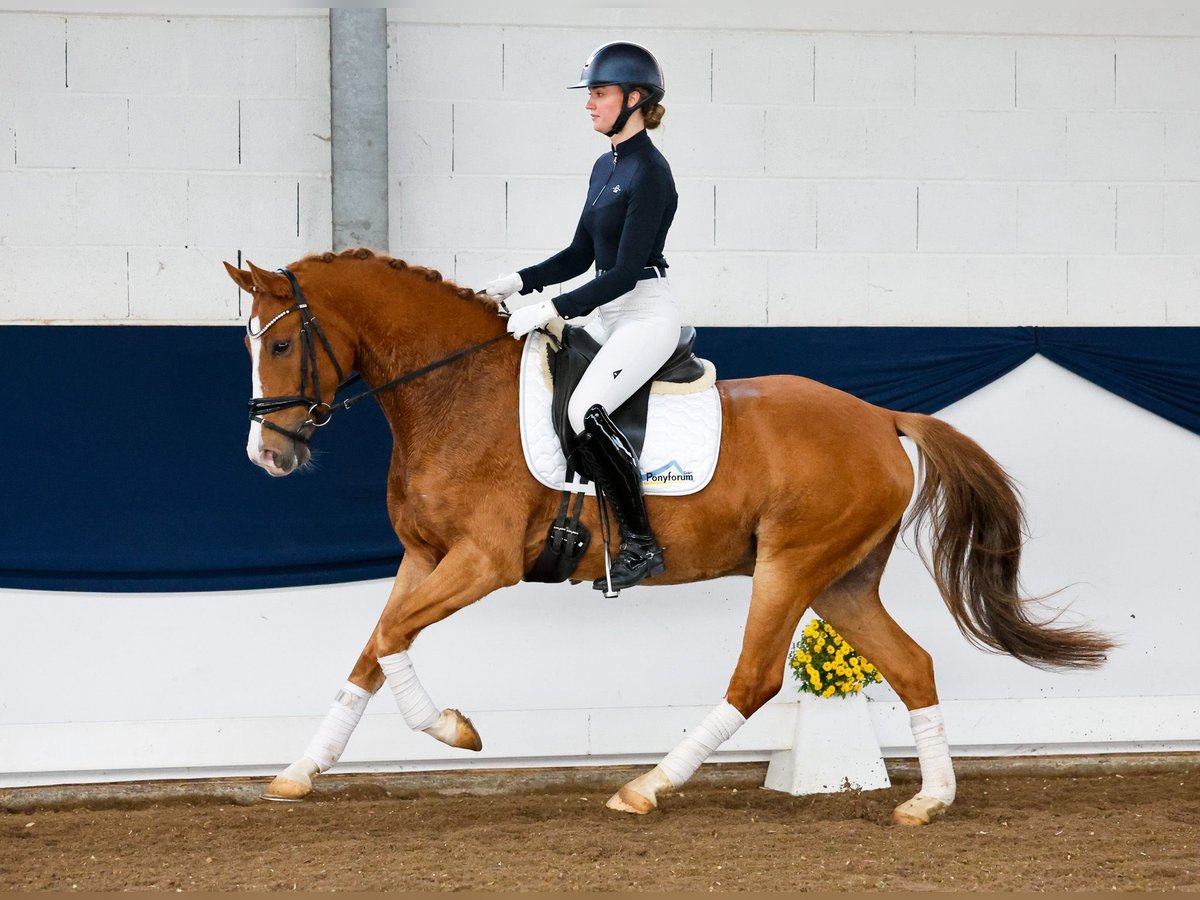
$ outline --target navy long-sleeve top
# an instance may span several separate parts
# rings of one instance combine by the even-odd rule
[[[563,282],[586,271],[593,261],[603,275],[553,300],[560,315],[567,318],[581,316],[633,289],[644,269],[649,266],[667,267],[663,252],[666,236],[677,208],[678,196],[668,163],[643,130],[602,155],[593,166],[586,202],[570,246],[541,263],[519,271],[523,285],[521,295],[541,290],[548,285]]]

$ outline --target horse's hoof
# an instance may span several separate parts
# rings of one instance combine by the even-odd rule
[[[296,802],[307,796],[313,790],[312,779],[319,771],[317,763],[305,756],[292,763],[287,769],[274,779],[264,792],[260,795],[262,799],[283,802]]]
[[[427,734],[448,745],[456,748],[474,751],[481,751],[483,744],[479,734],[470,720],[464,716],[456,709],[444,709],[434,724],[424,730]]]
[[[648,798],[630,789],[628,785],[623,787],[606,802],[606,807],[613,810],[634,814],[644,815],[656,810],[656,803],[654,799]]]
[[[280,775],[276,777],[260,796],[265,800],[280,802],[298,802],[308,795],[312,790],[312,782],[304,783]]]
[[[893,818],[894,824],[909,827],[918,827],[930,824],[932,819],[946,810],[949,806],[942,801],[932,797],[919,794],[894,809]]]
[[[641,815],[649,813],[657,808],[657,792],[662,791],[669,791],[673,789],[673,785],[659,766],[655,766],[652,770],[624,785],[609,800],[606,805],[609,809]]]
[[[483,746],[481,737],[469,718],[463,716],[459,710],[451,708],[448,712],[455,718],[455,739],[452,745],[458,748],[474,751],[481,751]]]

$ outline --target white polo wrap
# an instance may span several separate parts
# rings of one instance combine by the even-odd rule
[[[398,707],[407,725],[413,730],[424,730],[435,724],[438,720],[440,713],[420,683],[407,651],[378,658]]]
[[[956,783],[942,715],[938,705],[910,711],[910,720],[922,776],[921,794],[937,799],[948,805],[954,801],[956,790]]]
[[[677,788],[687,781],[699,767],[721,744],[732,736],[745,721],[745,717],[727,701],[723,701],[668,754],[659,765],[670,781],[672,786]]]
[[[322,723],[307,748],[304,755],[315,762],[320,772],[326,771],[338,761],[368,704],[371,694],[348,680],[335,697]]]

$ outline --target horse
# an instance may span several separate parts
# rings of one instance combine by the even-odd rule
[[[751,578],[751,595],[740,653],[722,702],[655,767],[620,787],[606,805],[615,810],[643,815],[657,808],[660,795],[677,790],[711,753],[781,689],[791,643],[802,616],[811,608],[875,665],[909,710],[922,769],[922,789],[892,812],[898,825],[926,825],[955,799],[953,769],[939,711],[932,658],[886,613],[878,588],[893,545],[902,530],[913,528],[940,595],[962,634],[975,645],[1048,669],[1098,666],[1114,644],[1102,633],[1037,617],[1017,584],[1025,524],[1021,498],[1010,475],[974,441],[935,417],[885,409],[804,377],[774,375],[716,382],[724,424],[717,466],[707,487],[691,496],[647,498],[650,517],[667,554],[667,570],[645,584],[680,584],[733,575]],[[311,254],[276,272],[224,263],[230,276],[252,299],[246,342],[251,359],[253,397],[247,456],[271,476],[284,477],[310,461],[309,439],[340,409],[334,395],[348,372],[357,373],[383,408],[393,439],[385,502],[404,555],[380,617],[305,753],[274,779],[263,793],[265,799],[299,800],[313,790],[313,778],[337,762],[370,697],[388,683],[408,726],[457,748],[481,750],[482,741],[472,722],[453,707],[439,710],[421,685],[407,652],[422,630],[499,589],[522,581],[541,551],[560,496],[534,479],[524,462],[518,419],[518,376],[522,344],[507,337],[498,304],[423,267],[358,247],[338,253]],[[606,547],[592,541],[573,576],[586,581],[603,576]],[[916,478],[901,435],[917,447],[921,484],[908,516]],[[581,519],[594,533],[600,522],[596,501],[589,497]]]

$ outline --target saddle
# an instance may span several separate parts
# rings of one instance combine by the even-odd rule
[[[574,455],[578,440],[568,420],[567,409],[571,396],[587,368],[602,346],[583,327],[564,325],[561,336],[555,338],[559,349],[549,349],[549,366],[553,385],[552,420],[569,465],[590,480],[591,476],[582,465],[582,454]],[[609,411],[611,418],[629,440],[639,457],[644,447],[649,398],[654,381],[679,385],[695,382],[705,375],[705,365],[694,355],[695,327],[682,326],[675,351],[653,377],[616,410]]]
[[[581,327],[564,325],[561,334],[547,332],[551,338],[547,343],[548,360],[552,383],[552,422],[567,461],[567,479],[577,470],[586,480],[594,481],[593,475],[586,470],[582,454],[573,453],[579,444],[567,414],[569,400],[584,372],[594,359],[601,345]],[[533,568],[525,577],[526,581],[557,583],[569,579],[590,542],[590,533],[580,520],[584,494],[563,490],[558,513],[549,530],[544,548]],[[640,458],[644,446],[649,399],[654,382],[682,385],[692,383],[706,376],[705,366],[694,354],[695,328],[684,325],[675,351],[649,382],[610,415],[629,440]]]

